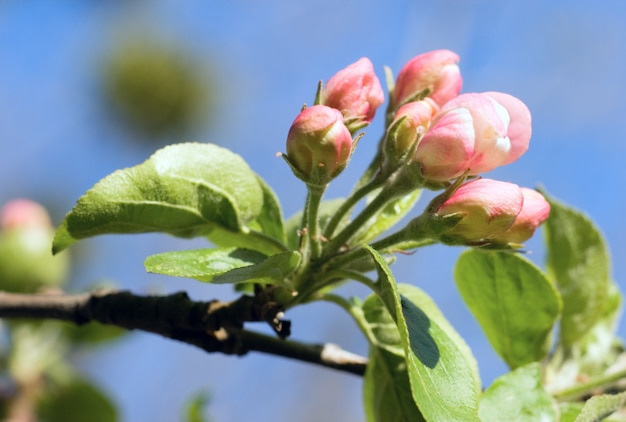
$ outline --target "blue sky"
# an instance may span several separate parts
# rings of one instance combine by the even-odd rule
[[[626,122],[621,108],[626,94],[626,3],[605,0],[531,1],[462,0],[373,2],[356,0],[295,2],[236,0],[222,2],[161,0],[152,2],[32,1],[7,0],[0,4],[0,144],[0,204],[15,196],[28,196],[50,205],[57,224],[83,192],[112,170],[141,163],[152,151],[131,142],[127,134],[104,117],[97,98],[96,77],[103,55],[120,42],[138,34],[153,34],[213,65],[221,96],[214,123],[191,140],[219,143],[242,155],[275,189],[288,216],[301,208],[305,190],[275,153],[284,149],[285,134],[303,102],[312,103],[317,82],[365,55],[371,59],[381,80],[385,65],[397,72],[410,57],[432,49],[447,48],[460,54],[465,92],[499,90],[521,98],[533,113],[533,136],[529,152],[516,163],[488,175],[530,187],[542,183],[553,195],[589,213],[605,233],[614,257],[613,273],[622,290],[626,292],[626,264],[623,247],[626,170],[624,166]],[[210,410],[216,420],[269,420],[277,409],[285,409],[281,420],[362,420],[359,378],[259,355],[241,358],[210,356],[189,347],[146,334],[135,334],[114,346],[76,356],[76,360],[119,404],[124,420],[176,421],[189,394],[207,388],[214,398]],[[142,262],[146,255],[172,249],[192,248],[202,244],[155,235],[94,238],[77,247],[90,266],[78,268],[74,277],[83,284],[109,279],[137,292],[189,290],[195,299],[229,298],[228,289],[144,274]],[[400,281],[415,283],[430,293],[475,352],[486,384],[504,370],[453,287],[452,266],[460,249],[435,247],[398,260],[393,269]],[[313,341],[333,341],[363,354],[366,346],[350,320],[329,304],[293,311],[295,338]],[[343,196],[369,161],[383,126],[379,118],[367,131],[348,170],[333,185],[328,196]],[[543,262],[538,238],[529,244],[533,261]]]

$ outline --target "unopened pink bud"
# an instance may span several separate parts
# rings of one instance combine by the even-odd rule
[[[299,176],[308,182],[319,184],[326,183],[336,176],[346,165],[351,155],[353,142],[350,132],[344,123],[342,114],[336,109],[323,105],[315,105],[302,111],[293,122],[288,134],[286,147],[287,151],[287,157],[292,166],[299,172]]]
[[[18,198],[7,202],[0,211],[0,228],[6,229],[20,227],[32,227],[51,228],[51,222],[47,210],[40,204],[31,200],[22,198]]]
[[[384,101],[384,94],[380,83],[374,71],[373,65],[369,59],[364,57],[336,73],[326,84],[321,93],[321,104],[337,109],[342,113],[349,127],[354,126],[362,127],[370,123],[374,117],[377,109]]]
[[[420,143],[415,155],[415,160],[421,164],[424,177],[434,181],[444,181],[456,178],[468,170],[470,175],[477,175],[517,160],[528,148],[531,132],[531,119],[529,110],[520,100],[507,94],[492,92],[487,93],[472,93],[460,95],[445,104],[434,120],[432,127]]]
[[[440,106],[458,95],[462,86],[462,79],[458,65],[459,57],[456,53],[448,50],[437,50],[419,55],[407,62],[398,75],[391,99],[392,105],[395,110],[407,102],[414,101],[419,96],[425,94],[436,102]]]
[[[397,111],[390,128],[394,128],[396,123],[403,119],[401,125],[394,131],[392,140],[388,135],[385,143],[394,142],[393,147],[395,151],[402,152],[409,151],[413,146],[426,132],[430,126],[432,120],[439,110],[437,104],[430,98],[424,99],[426,100],[411,102],[404,105]]]
[[[520,188],[524,199],[521,211],[510,228],[505,232],[494,239],[497,241],[505,244],[509,243],[520,244],[531,238],[537,228],[549,217],[550,211],[550,206],[542,194],[532,189],[526,188]]]
[[[522,209],[524,199],[521,189],[517,185],[505,182],[488,179],[478,179],[466,183],[453,193],[451,197],[444,202],[434,214],[441,216],[446,216],[454,214],[460,214],[465,216],[457,225],[441,237],[442,242],[446,243],[475,245],[489,242],[509,229]]]

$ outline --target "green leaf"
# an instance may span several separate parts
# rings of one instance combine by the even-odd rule
[[[418,189],[402,197],[393,200],[388,204],[379,212],[369,220],[363,231],[358,232],[353,243],[369,242],[388,230],[401,220],[415,205],[421,195],[422,190]]]
[[[42,396],[38,408],[38,413],[39,419],[43,422],[82,422],[86,421],[95,422],[113,422],[118,420],[117,412],[114,405],[111,402],[100,390],[86,380],[78,379],[74,379],[71,383],[55,388],[48,389]]]
[[[584,403],[576,402],[571,403],[568,402],[564,403],[559,403],[560,413],[560,417],[559,422],[574,422],[582,410]]]
[[[258,183],[262,190],[263,194],[263,207],[259,215],[256,220],[261,228],[261,232],[277,240],[282,243],[286,241],[284,228],[282,211],[279,200],[274,192],[265,182],[260,176],[257,176]]]
[[[290,252],[286,252],[272,256],[257,264],[234,269],[213,277],[211,282],[215,284],[228,284],[245,282],[263,284],[285,284],[285,279],[291,275],[296,269],[300,263],[301,257],[300,253],[295,250]]]
[[[545,225],[546,242],[548,250],[547,261],[548,274],[554,279],[563,299],[563,308],[560,326],[560,341],[563,346],[569,347],[584,336],[598,321],[602,316],[609,291],[610,277],[610,265],[607,247],[600,232],[587,216],[548,197],[551,207],[551,214]]]
[[[480,382],[476,363],[464,341],[445,319],[431,299],[422,291],[414,287],[406,286],[399,292],[388,265],[380,254],[367,245],[363,245],[377,263],[380,288],[379,295],[396,324],[405,356],[413,398],[426,420],[478,421],[478,399],[480,392]]]
[[[85,325],[63,324],[63,331],[70,341],[75,344],[88,345],[99,345],[103,343],[119,339],[130,332],[128,330],[117,326],[101,324],[96,322],[91,322]]]
[[[363,400],[367,422],[385,422],[389,421],[400,422],[417,422],[425,420],[413,400],[404,353],[394,354],[380,347],[370,346],[369,359],[363,382]]]
[[[147,272],[179,277],[193,278],[205,282],[210,282],[214,277],[237,268],[258,264],[264,261],[267,257],[259,252],[238,248],[223,248],[211,249],[205,249],[189,250],[169,252],[153,255],[145,260],[144,265]]]
[[[267,193],[261,185],[258,178],[241,157],[223,148],[211,144],[187,143],[168,146],[158,151],[145,162],[134,167],[116,171],[99,182],[79,199],[74,208],[68,213],[57,232],[53,244],[53,252],[58,252],[66,248],[79,239],[105,234],[123,233],[165,232],[180,237],[208,236],[212,230],[218,228],[236,233],[245,233],[249,231],[245,224],[262,216]],[[267,216],[261,219],[267,228],[269,220]]]
[[[479,414],[481,420],[485,422],[498,421],[516,421],[520,422],[551,421],[558,421],[558,407],[555,400],[544,389],[541,382],[541,366],[537,363],[533,363],[520,367],[511,372],[500,377],[485,391],[480,401]]]
[[[209,418],[205,416],[205,410],[210,402],[210,394],[204,391],[195,394],[188,402],[186,406],[185,412],[185,416],[184,420],[187,422],[208,422]]]
[[[612,395],[606,394],[590,398],[585,404],[579,416],[575,420],[575,422],[598,422],[603,420],[622,407],[626,401],[626,391],[618,394]]]
[[[553,328],[558,318],[561,308],[560,298],[555,288],[539,268],[518,254],[507,252],[485,251],[470,249],[463,253],[456,264],[455,275],[457,287],[466,304],[478,321],[494,349],[512,369],[545,358],[550,348]]]

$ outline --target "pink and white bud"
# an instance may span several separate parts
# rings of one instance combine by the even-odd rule
[[[377,109],[384,101],[384,94],[380,82],[375,73],[371,61],[365,57],[341,70],[328,80],[321,93],[321,104],[337,109],[342,113],[349,128],[360,128],[370,123],[373,119]]]
[[[531,132],[531,119],[529,110],[520,100],[507,94],[492,92],[487,93],[470,93],[460,95],[446,103],[434,120],[432,127],[423,138],[418,147],[414,159],[421,164],[424,177],[434,181],[446,181],[457,177],[469,170],[469,175],[477,175],[517,160],[528,148]]]
[[[411,102],[404,105],[397,111],[394,119],[389,128],[394,128],[393,133],[389,133],[385,140],[386,148],[393,147],[394,151],[402,153],[410,150],[417,141],[426,133],[430,126],[432,120],[439,110],[438,106],[430,97],[420,101]],[[393,146],[387,145],[393,141]]]
[[[498,242],[506,243],[520,244],[531,238],[536,230],[542,223],[546,221],[550,213],[550,206],[542,194],[532,189],[522,187],[521,190],[524,199],[521,211],[510,228],[505,232],[494,239]]]
[[[515,184],[488,179],[477,179],[464,184],[455,191],[438,209],[435,214],[443,217],[455,214],[465,215],[457,225],[443,235],[440,240],[444,243],[474,245],[491,242],[495,238],[508,230],[522,210],[524,199],[521,189]]]
[[[0,211],[0,228],[4,229],[30,227],[52,228],[52,225],[47,210],[40,204],[31,200],[22,198],[18,198],[10,201],[5,204]]]
[[[292,124],[287,137],[286,147],[288,160],[294,169],[299,172],[298,176],[307,182],[318,184],[326,183],[339,174],[347,164],[352,152],[353,141],[350,132],[344,123],[342,114],[336,109],[323,105],[315,105],[300,112]]]
[[[462,79],[458,65],[459,57],[456,53],[448,50],[437,50],[419,55],[408,61],[399,72],[391,98],[392,108],[396,109],[408,102],[416,100],[418,96],[425,94],[436,102],[440,106],[458,95],[462,86]]]

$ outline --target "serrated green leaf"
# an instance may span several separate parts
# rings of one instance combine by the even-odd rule
[[[263,262],[267,257],[259,252],[238,248],[208,248],[204,249],[189,250],[169,252],[153,255],[145,260],[144,265],[147,272],[179,277],[193,278],[205,282],[211,282],[217,276],[238,268],[249,266]]]
[[[572,403],[559,403],[560,413],[560,417],[559,422],[575,422],[575,420],[578,416],[582,410],[584,403],[578,402]]]
[[[257,264],[234,269],[215,276],[210,283],[219,284],[230,284],[247,282],[247,283],[270,284],[284,284],[286,278],[290,276],[299,265],[301,258],[300,254],[297,250],[274,255]]]
[[[368,242],[374,239],[391,228],[403,218],[415,205],[421,195],[421,189],[417,189],[404,196],[393,200],[374,216],[370,220],[371,224],[367,223],[364,230],[357,233],[353,242],[356,243]]]
[[[472,249],[466,251],[459,257],[455,270],[456,283],[460,293],[466,304],[478,321],[494,349],[512,369],[545,358],[550,348],[553,329],[561,310],[560,298],[555,288],[539,268],[520,255],[508,252],[482,251]]]
[[[49,388],[42,395],[38,404],[37,413],[41,422],[82,422],[86,421],[95,422],[114,422],[118,420],[117,412],[114,405],[105,394],[92,384],[85,380],[79,379],[75,379],[71,383],[54,388]]]
[[[554,279],[563,299],[563,308],[560,326],[560,342],[564,347],[569,347],[584,336],[601,318],[608,295],[610,280],[610,266],[608,250],[602,235],[589,218],[583,214],[547,196],[551,206],[550,216],[545,225],[546,242],[548,251],[547,258],[548,274]]]
[[[211,144],[188,143],[172,145],[161,149],[140,165],[117,171],[103,179],[81,197],[75,206],[66,216],[54,239],[53,249],[55,253],[65,249],[78,239],[104,234],[126,233],[162,232],[181,237],[207,236],[213,229],[218,228],[236,233],[247,232],[246,223],[256,219],[262,214],[264,205],[264,191],[256,176],[241,157],[225,149]]]
[[[541,366],[537,363],[533,363],[520,367],[496,379],[490,387],[484,392],[480,401],[479,412],[480,419],[485,422],[498,421],[516,421],[520,422],[553,421],[558,421],[558,408],[556,402],[551,395],[546,392],[541,383]]]
[[[426,420],[478,421],[478,399],[480,392],[480,381],[475,360],[471,355],[467,346],[446,320],[433,302],[425,293],[414,287],[407,286],[398,291],[395,281],[383,257],[367,245],[363,245],[377,263],[380,288],[378,293],[395,322],[404,351],[413,398]]]
[[[606,394],[590,398],[585,404],[579,416],[575,420],[575,422],[600,422],[622,407],[626,402],[626,391],[618,394],[612,395]]]

